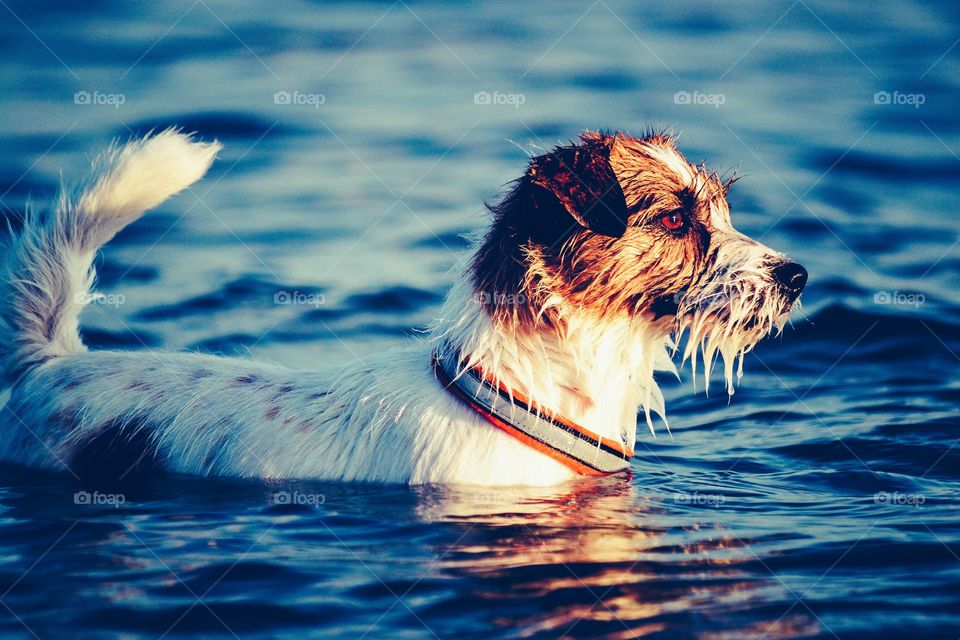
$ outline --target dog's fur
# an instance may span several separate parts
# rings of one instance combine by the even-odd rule
[[[156,468],[192,474],[427,483],[450,482],[489,485],[558,483],[574,476],[566,467],[495,428],[438,384],[430,365],[432,348],[455,348],[505,386],[604,437],[633,447],[639,409],[653,430],[652,413],[664,415],[663,398],[653,377],[656,370],[676,371],[670,358],[682,333],[690,332],[683,359],[703,357],[706,380],[716,353],[723,359],[726,384],[732,394],[735,363],[761,338],[786,320],[807,274],[786,288],[776,271],[789,264],[782,256],[732,229],[725,195],[730,184],[686,161],[668,135],[584,134],[577,142],[532,159],[527,171],[493,210],[493,223],[459,272],[430,337],[373,359],[323,371],[297,371],[266,363],[187,353],[86,351],[78,334],[78,317],[91,292],[94,253],[128,223],[202,177],[220,148],[169,130],[106,152],[80,187],[64,194],[48,209],[29,210],[6,246],[0,317],[0,364],[9,388],[0,458],[70,471],[111,469],[120,475]]]

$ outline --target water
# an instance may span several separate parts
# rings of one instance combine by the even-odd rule
[[[85,334],[92,345],[132,349],[159,346],[253,356],[305,367],[375,354],[402,341],[436,314],[462,234],[484,224],[482,200],[520,172],[525,148],[549,146],[591,126],[641,131],[648,123],[677,126],[688,157],[743,176],[730,195],[736,224],[809,267],[812,279],[792,329],[759,347],[733,400],[665,380],[674,439],[640,432],[632,476],[546,490],[481,491],[353,485],[156,478],[122,487],[86,486],[65,477],[1,466],[0,631],[10,637],[134,638],[181,637],[441,637],[955,638],[960,636],[960,455],[958,422],[960,126],[955,110],[960,72],[959,13],[948,3],[665,3],[435,4],[224,3],[204,0],[191,4],[12,2],[1,10],[0,192],[7,211],[52,193],[62,168],[70,176],[109,138],[174,123],[224,141],[227,150],[207,180],[118,236],[101,257],[102,292],[115,297],[85,314]],[[279,291],[310,296],[324,304],[274,304]],[[278,491],[303,504],[275,505]],[[474,104],[477,91],[502,104]],[[74,504],[77,491],[102,504]]]

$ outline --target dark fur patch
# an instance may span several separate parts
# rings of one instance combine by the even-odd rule
[[[220,437],[215,445],[210,449],[205,457],[203,465],[203,470],[205,474],[210,474],[212,471],[217,459],[224,451],[227,444],[232,440],[233,436],[232,434],[225,434]]]
[[[60,408],[50,416],[50,420],[57,428],[69,431],[77,427],[80,422],[80,410],[76,407],[66,406]]]
[[[88,374],[71,374],[67,372],[62,372],[58,377],[56,384],[60,385],[65,390],[73,390],[91,381],[92,377]]]
[[[159,473],[164,469],[164,460],[158,451],[152,437],[154,432],[150,425],[139,419],[118,419],[103,422],[84,440],[75,448],[68,463],[71,470],[83,480],[104,480],[119,481]]]
[[[308,419],[299,425],[297,429],[298,433],[307,433],[312,430],[315,426],[313,419]]]
[[[258,377],[253,374],[247,374],[236,377],[233,382],[231,386],[236,387],[253,384],[258,381]]]
[[[530,281],[528,274],[532,255],[549,260],[557,254],[570,237],[586,230],[608,238],[619,237],[625,232],[629,216],[623,191],[608,159],[613,137],[599,134],[584,134],[578,144],[559,147],[549,153],[532,159],[525,173],[498,204],[488,206],[495,219],[471,266],[471,276],[477,298],[494,318],[528,324],[535,320],[537,306],[536,281]]]
[[[291,384],[287,384],[279,387],[276,392],[272,397],[270,401],[272,403],[279,403],[284,398],[282,397],[290,393],[296,388]]]
[[[567,214],[581,226],[594,232],[613,237],[620,237],[626,229],[629,216],[623,191],[609,161],[609,155],[612,138],[605,136],[583,136],[579,144],[555,148],[551,153],[532,159],[524,180],[528,180],[531,186],[542,188],[560,205]],[[533,192],[534,201],[539,204],[541,193]]]

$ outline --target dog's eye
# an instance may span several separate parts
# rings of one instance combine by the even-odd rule
[[[659,219],[661,225],[671,231],[679,231],[685,226],[686,220],[682,211],[674,211],[662,215]]]

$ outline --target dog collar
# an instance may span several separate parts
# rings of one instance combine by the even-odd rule
[[[629,469],[629,462],[634,454],[633,450],[618,442],[614,442],[557,415],[535,406],[522,395],[495,382],[478,367],[469,367],[456,350],[449,348],[439,348],[433,353],[432,362],[435,373],[442,386],[465,403],[490,423],[533,449],[554,459],[580,475],[607,475]]]

